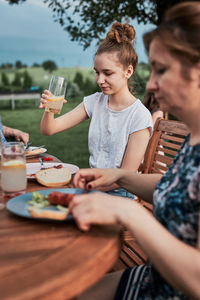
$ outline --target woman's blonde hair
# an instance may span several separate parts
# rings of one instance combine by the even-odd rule
[[[106,52],[118,52],[118,57],[119,61],[122,65],[125,68],[131,65],[133,66],[133,70],[135,71],[138,61],[138,57],[134,48],[135,32],[134,27],[128,24],[129,23],[123,24],[119,22],[115,22],[112,26],[106,37],[100,44],[97,50],[95,55],[99,55]]]

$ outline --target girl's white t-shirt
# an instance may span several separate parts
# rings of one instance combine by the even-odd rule
[[[113,168],[121,166],[123,158],[127,145],[130,134],[137,131],[147,128],[149,128],[151,135],[153,126],[151,114],[138,98],[132,105],[120,111],[114,111],[108,108],[108,96],[98,92],[84,98],[83,103],[89,118],[91,119],[88,136],[88,144],[90,156],[89,161],[90,167],[94,168]]]

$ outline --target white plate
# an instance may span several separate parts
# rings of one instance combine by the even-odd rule
[[[40,148],[40,151],[42,152],[36,153],[34,155],[34,152],[32,153],[25,154],[27,155],[25,156],[29,158],[30,157],[35,157],[40,155],[41,154],[45,153],[47,150],[46,148]],[[29,147],[28,151],[32,151],[38,148],[37,147],[37,146],[33,147]]]
[[[35,175],[33,175],[41,169],[41,164],[39,163],[28,163],[27,162],[26,167],[27,178],[32,179],[36,178],[35,177]],[[47,168],[49,168],[55,166],[61,165],[66,168],[72,173],[70,174],[75,174],[79,169],[79,167],[75,165],[71,164],[63,163],[55,163],[57,162],[51,163],[43,162],[44,166],[42,167]]]
[[[40,153],[35,153],[35,155],[33,151],[33,153],[26,154],[26,157],[30,158],[28,157],[34,157],[39,156],[39,155],[44,153],[48,151],[47,150],[46,148],[41,148],[40,147],[41,151]],[[35,146],[33,147],[29,147],[29,150],[27,151],[31,151],[34,150],[38,148],[39,147]],[[0,150],[0,157],[1,155],[1,148]]]

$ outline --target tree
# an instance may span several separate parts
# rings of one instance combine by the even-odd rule
[[[29,89],[31,87],[32,83],[32,79],[28,72],[25,70],[23,74],[23,88],[25,89]]]
[[[16,68],[18,68],[19,69],[23,67],[23,65],[19,59],[18,62],[17,60],[15,64]]]
[[[84,88],[84,81],[83,74],[81,72],[77,71],[73,81],[75,82],[73,83],[75,83],[79,86],[80,90],[83,90]]]
[[[20,76],[19,72],[15,72],[15,74],[14,78],[12,82],[12,85],[16,87],[21,87],[21,74]]]
[[[9,87],[9,81],[7,75],[3,72],[2,71],[1,78],[2,85],[7,87],[8,85]]]
[[[32,67],[40,68],[39,67],[41,66],[37,63],[33,63]]]
[[[42,66],[44,70],[48,70],[50,73],[57,69],[57,66],[55,62],[50,60],[46,60],[48,61],[44,61],[42,64]]]
[[[89,47],[91,43],[95,40],[99,41],[103,37],[104,37],[108,27],[115,21],[123,21],[128,18],[131,19],[136,19],[140,23],[148,24],[149,23],[157,25],[160,23],[166,10],[170,7],[180,2],[184,2],[188,0],[114,0],[82,0],[78,1],[64,0],[43,0],[53,12],[53,17],[71,36],[71,41],[79,41],[83,46],[85,48]],[[10,4],[19,4],[24,2],[27,0],[5,0]],[[193,0],[198,2],[200,0]]]
[[[5,64],[1,64],[0,68],[3,69],[7,69],[5,68],[12,69],[13,68],[13,64],[11,63],[3,63]]]

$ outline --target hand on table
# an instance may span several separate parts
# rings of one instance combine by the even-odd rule
[[[82,169],[80,170],[75,174],[73,182],[75,187],[84,189],[88,190],[95,189],[105,188],[111,185],[117,181],[120,177],[121,173],[120,169],[102,169],[93,168],[89,169]]]

